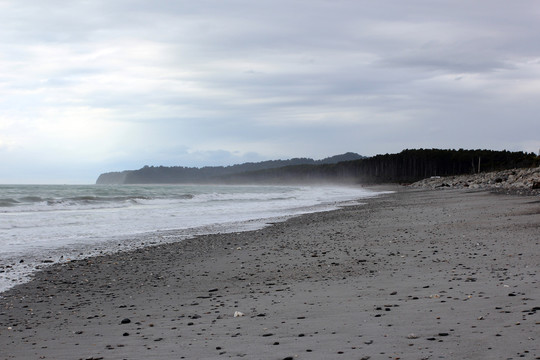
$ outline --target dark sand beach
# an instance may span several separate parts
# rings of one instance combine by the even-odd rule
[[[540,359],[540,197],[500,195],[484,191],[400,189],[395,193],[366,200],[364,205],[302,216],[257,231],[204,236],[182,242],[52,266],[37,274],[34,280],[5,292],[0,300],[0,359],[7,359],[466,359]]]

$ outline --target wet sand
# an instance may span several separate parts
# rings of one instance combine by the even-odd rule
[[[366,200],[366,205],[349,207],[336,211],[306,215],[253,232],[204,236],[182,242],[52,266],[37,274],[35,280],[11,289],[0,298],[0,359],[456,359],[540,359],[540,198],[531,196],[512,196],[462,190],[401,190],[396,193]]]

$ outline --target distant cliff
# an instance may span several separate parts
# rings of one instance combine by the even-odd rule
[[[176,166],[175,167],[153,166],[146,166],[137,170],[127,170],[120,172],[112,172],[101,174],[97,179],[96,184],[162,184],[185,183],[211,183],[230,182],[234,175],[281,168],[289,166],[334,164],[340,162],[361,159],[365,157],[355,153],[351,152],[330,157],[320,160],[316,160],[308,158],[295,158],[287,160],[274,160],[259,162],[253,162],[223,167],[223,166],[197,168]]]
[[[104,173],[100,175],[99,176],[96,182],[96,184],[124,184],[126,179],[126,177],[130,171],[123,171],[121,172],[114,172]]]

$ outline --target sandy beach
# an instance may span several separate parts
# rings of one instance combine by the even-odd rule
[[[425,359],[540,359],[540,198],[536,196],[514,196],[467,190],[423,190],[399,188],[397,192],[366,200],[364,204],[335,211],[305,215],[252,232],[210,235],[171,244],[52,266],[37,274],[34,280],[3,293],[0,299],[0,359]]]

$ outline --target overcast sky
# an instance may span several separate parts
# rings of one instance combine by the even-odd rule
[[[368,155],[399,152],[406,148],[480,148],[537,152],[540,148],[540,1],[536,0],[381,0],[377,1],[351,0],[168,0],[0,0],[0,183],[93,183],[101,172],[140,168],[145,165],[207,166],[292,157],[310,157],[318,159],[350,151]]]

